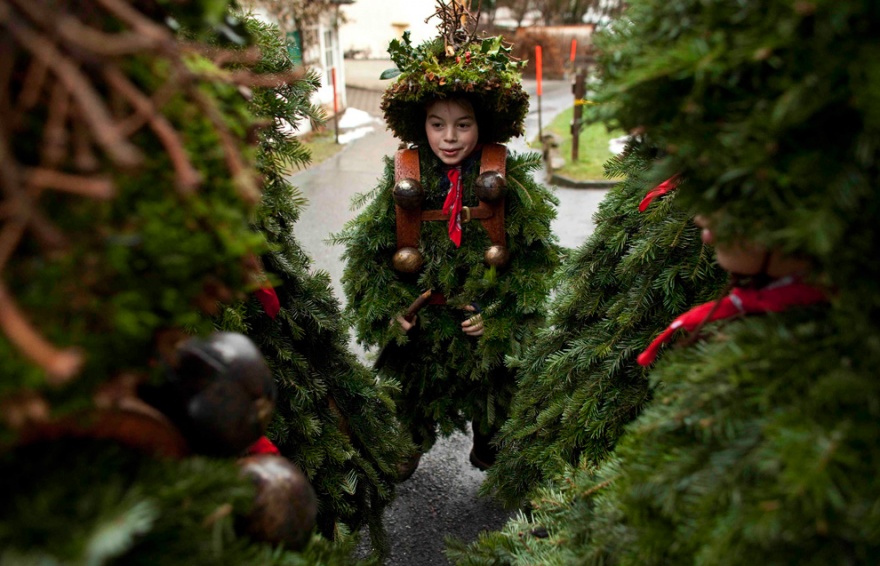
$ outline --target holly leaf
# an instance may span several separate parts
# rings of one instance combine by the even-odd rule
[[[393,78],[399,76],[401,73],[400,69],[396,68],[389,68],[382,72],[380,76],[380,80],[384,80]]]

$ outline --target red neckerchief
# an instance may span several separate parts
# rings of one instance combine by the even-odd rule
[[[254,294],[263,306],[265,312],[274,320],[280,310],[280,301],[274,289],[270,286],[266,286],[255,291]]]
[[[640,203],[638,207],[639,212],[644,212],[654,199],[675,189],[679,183],[679,178],[678,174],[673,176],[649,191]]]
[[[269,440],[266,436],[263,436],[255,442],[247,449],[246,454],[248,455],[271,454],[280,455],[280,452],[276,445]]]
[[[462,192],[461,171],[461,167],[454,167],[447,172],[447,177],[450,182],[450,188],[443,205],[443,213],[449,215],[448,228],[448,234],[451,240],[455,243],[456,247],[460,247],[462,234],[461,220],[460,216],[462,208]]]
[[[781,312],[796,306],[804,306],[826,301],[828,296],[822,291],[789,277],[785,277],[761,289],[734,288],[728,296],[693,308],[678,317],[663,331],[651,343],[637,358],[638,363],[643,366],[650,365],[655,360],[661,346],[670,339],[675,332],[682,327],[690,333],[705,323],[744,315],[771,312]]]

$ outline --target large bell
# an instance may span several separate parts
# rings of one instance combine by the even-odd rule
[[[393,190],[393,197],[397,205],[406,210],[414,210],[420,208],[424,199],[424,191],[419,181],[411,178],[406,178],[398,181]]]
[[[506,246],[494,245],[487,249],[484,255],[484,259],[488,265],[499,268],[503,267],[509,262],[509,252]]]
[[[179,344],[176,354],[179,360],[176,367],[169,367],[168,381],[161,390],[154,393],[158,408],[167,414],[181,430],[195,453],[217,456],[232,456],[240,453],[264,434],[275,405],[277,393],[270,369],[256,345],[247,337],[241,334],[228,332],[215,332],[205,339],[192,337]]]
[[[281,543],[293,550],[299,550],[307,545],[316,524],[318,501],[314,490],[304,473],[294,464],[282,457],[269,454],[261,454],[240,460],[242,474],[252,480],[256,487],[256,497],[252,508],[245,522],[246,531],[256,539],[275,544]]]
[[[506,194],[507,188],[505,179],[498,171],[487,171],[478,176],[475,183],[475,194],[481,201],[490,202],[495,202],[503,198]]]
[[[404,273],[417,273],[421,268],[424,261],[421,253],[416,248],[410,247],[405,247],[398,250],[394,255],[392,261],[394,268],[398,271]]]

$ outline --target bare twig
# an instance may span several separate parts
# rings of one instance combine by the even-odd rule
[[[157,39],[149,36],[126,32],[114,34],[105,33],[83,24],[73,17],[65,16],[59,22],[57,28],[58,33],[63,40],[78,47],[103,56],[117,56],[137,53],[158,48],[163,45]]]
[[[37,58],[47,65],[67,87],[83,111],[83,117],[89,124],[97,142],[101,145],[114,162],[121,166],[134,166],[142,160],[141,152],[133,145],[119,134],[112,121],[111,115],[89,81],[70,60],[56,49],[45,37],[34,31],[22,21],[10,15],[11,25],[7,28],[13,36]]]
[[[16,206],[8,206],[7,215],[10,217],[0,231],[0,269],[6,265],[21,240],[26,228],[26,221],[15,215]],[[10,205],[12,203],[3,203]]]
[[[224,49],[197,43],[181,43],[182,50],[186,52],[196,53],[209,59],[218,67],[230,64],[252,65],[257,63],[261,60],[262,55],[258,47],[251,47],[244,49],[233,50],[231,49]]]
[[[44,189],[48,188],[91,198],[103,200],[112,199],[115,195],[115,188],[113,183],[110,179],[101,177],[92,177],[70,174],[51,169],[41,168],[34,168],[26,171],[26,180],[29,186]]]
[[[175,42],[169,31],[163,27],[154,23],[126,2],[119,0],[96,0],[109,11],[123,21],[132,27],[135,33],[158,43],[171,45]]]
[[[17,101],[16,108],[16,114],[24,114],[36,105],[43,90],[48,73],[48,66],[43,60],[34,59],[31,62],[22,85],[22,89]]]
[[[228,167],[240,196],[245,202],[252,204],[259,202],[261,194],[256,185],[254,176],[250,174],[244,164],[242,157],[235,144],[234,138],[225,122],[223,117],[212,100],[198,89],[188,84],[188,92],[204,112],[214,127],[220,139]]]
[[[4,208],[9,219],[0,233],[0,272],[6,264],[23,236],[27,221],[27,217],[21,214],[21,199],[23,198],[19,172],[6,143],[8,134],[0,122],[0,188],[7,197],[3,202]]]
[[[25,355],[46,371],[47,375],[47,381],[52,385],[61,385],[70,381],[79,371],[84,360],[82,354],[74,348],[58,349],[43,338],[31,325],[22,314],[15,302],[7,291],[4,284],[0,281],[0,326],[6,335],[19,349]]]
[[[52,88],[52,92],[49,100],[48,115],[44,128],[43,145],[41,151],[42,164],[47,167],[56,167],[65,159],[68,142],[68,133],[66,126],[69,114],[69,93],[61,84],[55,83]]]
[[[145,117],[151,128],[166,149],[177,174],[177,186],[180,191],[186,194],[191,194],[200,183],[200,176],[189,160],[182,142],[173,127],[164,116],[156,110],[151,99],[145,95],[133,84],[116,67],[107,67],[104,72],[108,84],[118,91],[134,108],[137,113]]]
[[[99,168],[100,163],[93,150],[88,128],[83,119],[80,112],[73,112],[74,119],[72,127],[74,152],[73,161],[75,167],[81,171],[93,171]]]
[[[251,87],[264,88],[277,88],[304,78],[305,73],[305,69],[297,69],[286,73],[266,74],[258,74],[247,71],[241,70],[231,73],[228,80],[234,84]]]

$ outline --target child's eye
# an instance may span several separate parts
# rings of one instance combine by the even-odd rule
[[[433,128],[438,129],[442,127],[442,123],[438,122],[434,122],[429,125]]]
[[[473,123],[468,122],[464,122],[459,124],[459,128],[462,129],[467,129],[471,128],[472,124]]]

